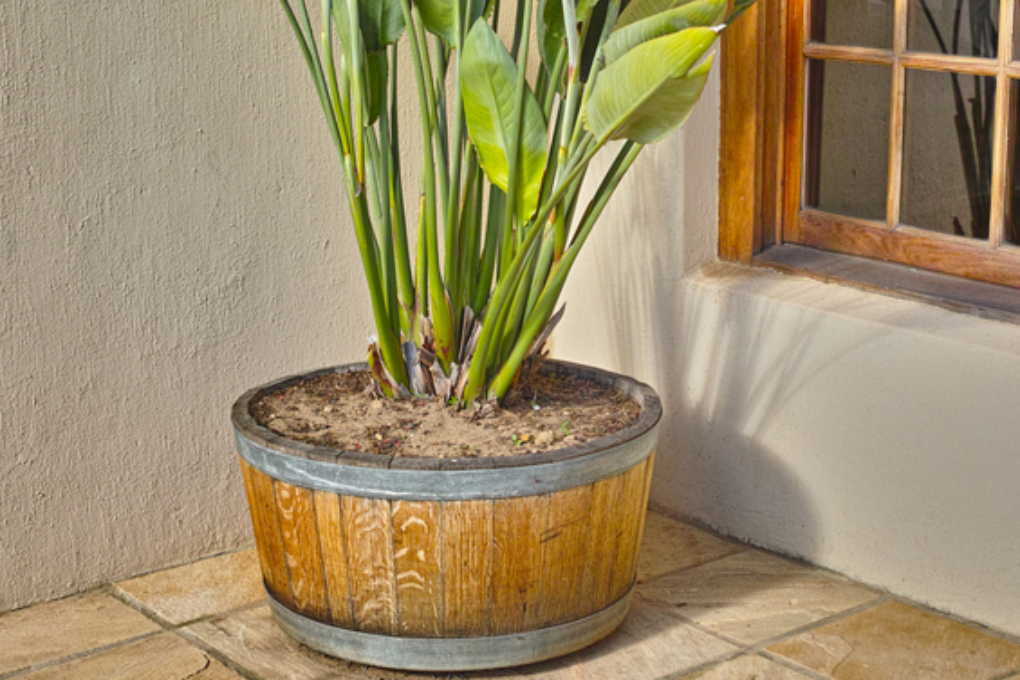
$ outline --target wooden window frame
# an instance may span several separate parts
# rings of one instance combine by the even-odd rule
[[[721,51],[722,64],[719,232],[719,256],[723,260],[795,271],[928,300],[945,306],[997,317],[1000,310],[1011,320],[1020,320],[1020,247],[1002,244],[1002,228],[987,242],[878,222],[839,217],[802,207],[802,165],[806,103],[804,97],[807,58],[842,57],[862,61],[889,61],[902,81],[906,65],[938,69],[961,57],[907,53],[890,60],[889,51],[843,48],[807,43],[805,7],[810,0],[759,0],[724,36]],[[1001,149],[1008,141],[1005,100],[1009,95],[1008,76],[1020,76],[1020,62],[1009,62],[1001,46],[998,67],[996,145]],[[993,225],[1003,222],[1006,184],[1004,154],[998,152],[993,171]],[[902,154],[890,153],[890,215],[899,216],[898,199]],[[893,107],[893,129],[902,130],[902,107]],[[894,38],[900,48],[906,45],[905,20]],[[905,18],[909,0],[896,0],[895,11]],[[1016,2],[1001,2],[1010,19]],[[987,69],[987,62],[972,66]]]

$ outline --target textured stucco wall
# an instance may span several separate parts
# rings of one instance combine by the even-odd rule
[[[331,146],[302,61],[277,3],[108,2],[66,3],[8,0],[0,4],[0,502],[0,611],[250,542],[245,504],[227,419],[232,399],[254,384],[298,370],[360,358],[370,324],[364,285],[350,255],[356,248],[343,216]]]

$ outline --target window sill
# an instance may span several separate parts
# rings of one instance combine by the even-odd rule
[[[1020,292],[1012,288],[935,273],[902,265],[823,251],[791,244],[770,247],[751,261],[753,265],[786,273],[803,275],[820,281],[836,283],[866,291],[922,302],[964,314],[1016,324],[1020,324]]]

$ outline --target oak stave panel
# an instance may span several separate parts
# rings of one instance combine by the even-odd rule
[[[365,632],[392,635],[397,633],[396,588],[394,570],[390,508],[389,502],[384,500],[342,496],[341,501],[341,511],[345,526],[344,539],[348,560],[348,573],[354,612],[354,628]]]
[[[536,609],[535,628],[543,628],[579,618],[581,587],[585,573],[591,567],[584,561],[592,525],[592,484],[551,494],[546,503],[546,518],[540,539],[542,546],[542,580]]]
[[[264,581],[268,592],[278,601],[289,607],[294,607],[294,602],[290,586],[285,555],[277,515],[273,479],[249,465],[242,459],[241,464]]]
[[[498,635],[528,630],[529,616],[534,616],[533,610],[529,613],[529,603],[533,603],[542,581],[542,553],[541,532],[545,519],[545,497],[521,497],[496,500],[494,504],[492,633]]]
[[[393,546],[398,619],[398,628],[401,635],[421,637],[440,637],[443,632],[443,580],[441,568],[442,542],[440,518],[440,504],[436,502],[392,501]]]
[[[492,601],[493,525],[493,500],[476,501],[455,501],[442,503],[441,515],[442,537],[442,589],[444,633],[445,637],[475,637],[489,635],[491,630]]]
[[[353,603],[348,575],[347,555],[344,543],[344,528],[341,515],[340,497],[332,493],[315,491],[314,497],[316,518],[322,555],[324,574],[330,607],[331,621],[337,626],[352,628],[354,622]]]
[[[316,620],[326,622],[330,621],[330,608],[324,574],[322,557],[314,507],[313,492],[308,489],[294,486],[277,480],[274,485],[280,529],[295,610]]]

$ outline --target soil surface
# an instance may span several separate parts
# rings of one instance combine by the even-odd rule
[[[623,429],[637,420],[641,408],[628,397],[616,390],[576,376],[536,375],[512,405],[457,411],[434,399],[391,400],[374,397],[367,372],[324,375],[266,395],[252,402],[251,412],[256,421],[284,437],[320,446],[408,457],[450,457],[513,456],[579,444]]]

